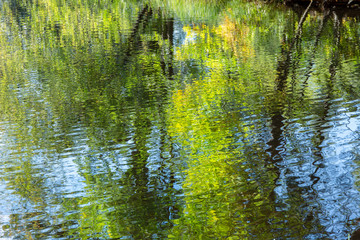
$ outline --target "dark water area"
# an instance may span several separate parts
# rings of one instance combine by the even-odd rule
[[[235,0],[214,4],[206,4],[200,1],[133,1],[129,0],[97,1],[18,0],[0,1],[0,239],[356,239],[356,232],[360,227],[360,26],[357,12],[327,10],[311,10]]]

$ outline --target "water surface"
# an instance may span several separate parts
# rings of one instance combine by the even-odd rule
[[[360,210],[359,178],[360,112],[359,17],[344,11],[312,11],[304,15],[304,8],[292,8],[234,0],[210,5],[185,1],[76,1],[20,1],[2,1],[0,8],[0,213],[0,238],[7,239],[288,239],[346,239],[359,228]]]

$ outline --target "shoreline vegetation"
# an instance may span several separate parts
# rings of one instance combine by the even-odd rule
[[[338,7],[345,8],[356,9],[360,8],[360,1],[356,0],[286,0],[282,2],[286,3],[284,4],[291,5],[295,4],[298,5],[309,5],[312,1],[312,5],[323,8],[331,8]]]

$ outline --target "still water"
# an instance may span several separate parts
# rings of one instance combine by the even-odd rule
[[[0,5],[0,239],[348,239],[360,226],[360,19],[355,12],[312,10],[304,14],[304,8],[293,9],[261,3],[248,3],[237,0],[206,4],[201,1],[142,1],[122,0],[105,1],[25,0],[4,0]]]

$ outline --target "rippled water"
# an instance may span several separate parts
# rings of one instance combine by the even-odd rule
[[[359,77],[359,19],[356,12],[338,10],[305,12],[304,8],[289,8],[259,3],[248,3],[236,0],[207,5],[199,1],[86,1],[20,1],[0,2],[0,5],[0,239],[297,239],[355,239],[360,224],[359,163],[360,90]]]

